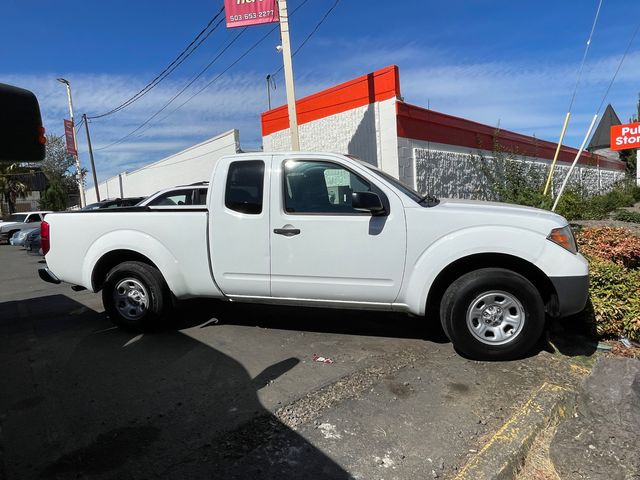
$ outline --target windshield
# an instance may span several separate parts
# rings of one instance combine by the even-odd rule
[[[27,215],[25,214],[14,214],[9,217],[7,221],[10,222],[17,222],[24,223],[26,219]]]
[[[392,176],[381,170],[355,157],[348,155],[351,158],[360,162],[364,166],[372,172],[385,180],[401,191],[410,198],[416,202],[419,203],[423,196],[411,188],[402,183],[398,180]]]

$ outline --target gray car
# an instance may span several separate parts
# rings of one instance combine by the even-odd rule
[[[16,233],[10,238],[9,243],[14,246],[24,246],[28,234],[35,231],[39,232],[41,228],[37,227],[38,228],[25,229],[20,231]]]

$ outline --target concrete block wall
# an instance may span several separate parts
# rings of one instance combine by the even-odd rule
[[[101,199],[124,197],[147,196],[159,190],[175,186],[209,180],[214,166],[218,159],[225,155],[233,154],[240,151],[239,132],[234,129],[217,136],[158,161],[147,165],[131,172],[123,172],[100,183],[99,187]],[[92,187],[84,190],[87,204],[92,203],[96,201],[95,189]]]
[[[318,119],[299,126],[300,144],[301,150],[334,152],[351,154],[373,165],[384,169],[393,175],[397,175],[397,161],[395,105],[396,99],[392,98],[381,102],[377,102]],[[263,137],[264,151],[290,151],[290,129],[285,129]]]
[[[509,161],[518,163],[518,171],[528,177],[543,182],[546,177],[550,163],[549,161],[527,157],[517,157],[496,159],[487,152],[477,154],[422,148],[414,148],[413,155],[415,162],[417,190],[422,193],[431,193],[439,197],[490,200],[499,200],[491,190],[485,171],[494,172],[504,168],[501,162]],[[591,166],[577,165],[569,182],[570,187],[580,186],[590,193],[596,193],[606,191],[612,187],[614,183],[624,178],[624,172],[617,170],[607,170]],[[571,165],[557,162],[552,187],[552,193],[558,191]],[[413,182],[412,174],[408,179]]]

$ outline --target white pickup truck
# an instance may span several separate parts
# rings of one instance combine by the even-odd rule
[[[546,317],[563,317],[583,310],[588,296],[588,265],[578,252],[572,232],[565,218],[543,210],[489,202],[442,200],[418,194],[387,174],[352,157],[337,154],[297,153],[252,153],[227,156],[217,161],[209,184],[206,205],[153,206],[48,215],[42,227],[42,244],[47,264],[39,272],[42,279],[55,283],[65,282],[96,292],[101,291],[105,309],[115,325],[136,331],[152,328],[168,316],[175,300],[204,297],[235,301],[408,312],[427,322],[440,322],[457,350],[473,358],[509,358],[527,353],[541,337]]]

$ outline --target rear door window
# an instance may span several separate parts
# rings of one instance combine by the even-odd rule
[[[262,213],[263,203],[263,190],[265,163],[259,159],[255,161],[238,161],[230,163],[227,179],[225,193],[225,206],[230,209],[240,213],[256,215]]]

